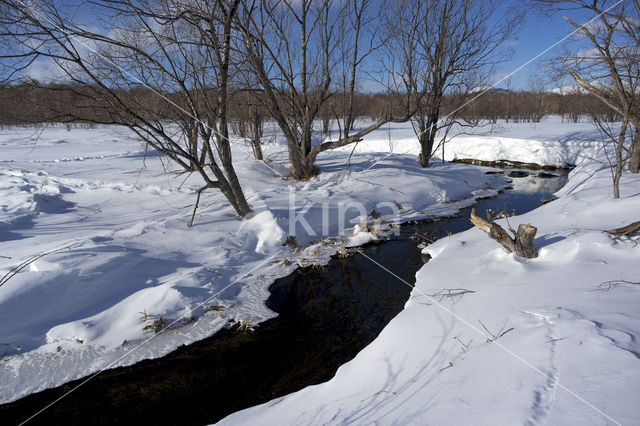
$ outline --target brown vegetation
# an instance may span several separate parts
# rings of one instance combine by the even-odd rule
[[[43,85],[36,82],[24,82],[20,84],[0,86],[0,125],[26,125],[46,123],[93,124],[114,124],[114,118],[109,113],[109,105],[103,100],[92,97],[86,88],[70,84],[53,84]],[[487,120],[494,123],[501,119],[510,122],[539,122],[543,116],[552,114],[561,116],[567,122],[590,120],[593,114],[608,122],[618,121],[620,117],[592,94],[579,94],[535,93],[524,91],[506,92],[489,92],[454,113],[455,117],[471,123]],[[229,94],[229,121],[235,134],[253,141],[260,132],[262,122],[274,119],[260,104],[250,98],[262,95],[238,90]],[[354,98],[354,113],[356,117],[377,121],[388,111],[400,115],[402,107],[401,102],[403,95],[391,95],[383,93],[355,93]],[[177,119],[175,109],[167,108],[164,102],[156,102],[157,95],[148,89],[139,88],[130,90],[127,96],[139,98],[139,104],[147,105],[154,115],[170,120]],[[329,120],[345,117],[346,112],[343,108],[343,95],[336,94],[325,112]],[[450,114],[462,97],[466,103],[472,99],[474,95],[448,95],[443,104],[443,114]],[[175,102],[180,106],[180,99],[175,94]],[[211,96],[216,96],[215,89],[210,89]],[[326,132],[332,129],[327,125]]]

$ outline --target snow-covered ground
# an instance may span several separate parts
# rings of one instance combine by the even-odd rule
[[[578,123],[565,122],[558,116],[547,116],[539,123],[507,123],[500,121],[494,125],[483,125],[476,128],[454,129],[444,149],[444,159],[448,161],[470,159],[490,162],[499,161],[507,161],[557,167],[573,166],[597,157],[602,145],[600,136],[592,124],[586,120]],[[381,131],[393,136],[369,138],[355,147],[355,152],[388,152],[412,154],[417,156],[420,151],[419,146],[415,141],[415,133],[411,127],[404,124],[390,124]],[[342,150],[352,151],[353,147],[348,146]],[[442,159],[442,151],[438,149],[437,153]]]
[[[503,226],[529,222],[539,228],[535,243],[539,250],[539,257],[529,260],[508,253],[477,228],[441,240],[423,250],[433,257],[417,274],[417,283],[405,308],[357,358],[341,367],[333,380],[228,416],[221,424],[421,424],[493,425],[500,424],[639,424],[640,412],[637,397],[640,386],[640,238],[620,238],[601,232],[640,220],[640,175],[623,175],[620,200],[612,199],[610,170],[600,162],[585,162],[571,173],[569,183],[557,193],[558,199],[527,214],[499,221]]]
[[[269,163],[253,161],[244,142],[234,144],[235,167],[256,216],[246,222],[238,218],[219,192],[205,192],[192,229],[187,226],[200,182],[197,177],[167,173],[161,159],[132,140],[127,130],[107,127],[69,130],[56,126],[37,133],[31,129],[10,128],[0,131],[0,324],[0,403],[104,369],[160,356],[182,345],[207,337],[231,322],[256,324],[275,315],[263,303],[269,297],[268,287],[276,278],[290,274],[298,264],[322,263],[343,246],[362,244],[401,220],[452,214],[481,197],[495,193],[490,179],[471,166],[439,163],[423,171],[413,157],[364,153],[350,157],[346,152],[329,153],[318,158],[322,175],[307,182],[294,182],[287,177],[285,146],[275,141],[263,147]],[[283,246],[287,235],[295,235],[299,248]],[[382,216],[375,224],[369,215],[374,209]],[[372,234],[360,225],[365,221],[376,230]],[[168,331],[154,334],[166,326]]]
[[[165,173],[161,159],[130,140],[126,130],[109,128],[79,129],[49,128],[39,135],[28,129],[3,129],[0,133],[0,279],[24,262],[33,260],[0,285],[0,403],[110,367],[165,354],[181,344],[207,337],[230,322],[257,323],[274,315],[264,306],[270,282],[291,272],[299,263],[323,262],[344,245],[356,245],[375,237],[370,232],[353,233],[374,209],[383,215],[378,233],[395,221],[451,214],[495,190],[490,179],[474,167],[437,161],[424,171],[414,159],[418,149],[410,127],[393,125],[368,136],[349,161],[350,149],[322,154],[318,160],[322,173],[308,183],[286,180],[286,153],[276,134],[264,148],[268,163],[253,161],[245,144],[234,144],[237,171],[256,215],[250,221],[240,221],[218,192],[205,193],[193,228],[187,228],[199,182],[197,177]],[[613,279],[637,281],[639,252],[629,240],[615,240],[594,230],[615,227],[634,220],[640,201],[640,181],[624,175],[621,201],[612,202],[608,170],[592,162],[579,167],[559,200],[514,221],[534,223],[539,229],[540,258],[528,262],[508,254],[476,230],[440,241],[427,249],[434,258],[418,275],[418,284],[405,310],[355,360],[341,368],[334,380],[232,417],[230,421],[310,423],[332,422],[443,423],[505,423],[574,418],[604,423],[608,419],[567,392],[566,388],[617,420],[639,420],[631,397],[638,386],[637,316],[630,307],[638,302],[638,286],[624,286],[608,291],[598,290],[598,283]],[[484,154],[499,144],[505,160],[554,164],[579,163],[597,155],[598,136],[589,123],[562,123],[555,119],[539,124],[503,124],[495,133],[459,136],[445,148],[445,156],[471,151]],[[430,300],[426,295],[457,286],[475,291],[459,299]],[[514,329],[490,344],[480,320],[491,333]],[[290,233],[295,235],[300,248],[281,245]],[[168,330],[154,335],[156,325],[170,326]],[[524,364],[503,348],[528,362]]]

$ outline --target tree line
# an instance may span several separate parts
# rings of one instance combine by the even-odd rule
[[[229,138],[231,130],[250,135],[258,158],[261,119],[275,121],[286,141],[293,179],[308,179],[318,172],[314,161],[322,152],[358,142],[367,134],[390,122],[411,122],[421,147],[420,164],[426,168],[437,144],[454,124],[472,125],[482,119],[539,120],[555,96],[539,93],[483,94],[481,103],[468,101],[475,96],[469,90],[482,84],[494,65],[508,56],[507,42],[515,37],[523,18],[523,9],[505,8],[497,0],[297,0],[95,0],[88,2],[0,0],[0,45],[2,96],[15,103],[15,92],[23,94],[25,103],[12,113],[25,110],[53,120],[75,119],[88,122],[128,126],[139,138],[183,168],[201,175],[202,181],[195,207],[203,191],[218,188],[242,218],[251,213],[234,169]],[[19,83],[35,62],[44,60],[65,75],[65,85],[41,87]],[[628,122],[627,109],[613,108],[610,100],[576,80],[592,95]],[[316,128],[317,123],[337,123],[338,129],[328,138]],[[365,94],[361,87],[371,81],[384,89],[379,94]],[[357,117],[364,115],[373,119],[364,128],[353,125]],[[628,6],[624,1],[611,13],[626,18]],[[77,18],[91,15],[101,19],[88,24]],[[575,104],[572,117],[580,117],[582,110]],[[604,118],[599,109],[588,112]]]
[[[588,93],[574,93],[562,94],[550,92],[522,91],[490,91],[481,95],[482,101],[474,101],[474,94],[444,95],[441,113],[469,123],[485,121],[495,123],[499,120],[515,123],[538,123],[546,115],[558,115],[566,122],[578,122],[588,120],[600,120],[606,122],[618,122],[622,118],[597,97]],[[10,125],[24,126],[47,123],[78,124],[111,124],[108,103],[91,96],[92,91],[87,91],[83,86],[60,83],[40,83],[35,80],[11,85],[0,85],[0,125]],[[263,123],[273,119],[261,98],[261,93],[240,89],[228,93],[229,119],[232,133],[243,138],[261,140]],[[353,96],[352,127],[359,120],[377,121],[383,117],[386,111],[400,108],[404,96],[400,94],[355,92]],[[337,94],[319,110],[318,117],[322,134],[341,131],[330,124],[346,119],[345,97]],[[158,100],[158,95],[146,87],[140,87],[120,96],[140,99],[158,117],[170,122],[180,117]],[[167,94],[178,105],[181,101],[179,94]],[[215,89],[211,88],[209,96],[215,97]]]

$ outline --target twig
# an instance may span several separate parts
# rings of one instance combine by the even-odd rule
[[[499,338],[503,336],[507,333],[515,329],[512,327],[508,329],[503,332],[498,336]]]
[[[421,240],[428,243],[433,243],[437,239],[434,234],[429,234],[418,232],[417,231],[409,237],[410,240],[417,241],[421,241]]]
[[[34,262],[43,257],[47,255],[57,253],[71,248],[78,245],[74,243],[64,247],[37,255],[21,263],[12,269],[0,279],[0,287],[6,283],[23,269]]]
[[[177,189],[179,191],[184,184],[193,173],[193,171],[189,171],[189,172],[184,180],[180,184]]]
[[[405,193],[399,190],[395,189],[391,187],[387,187],[381,184],[380,184],[362,179],[357,178],[353,177],[353,179],[361,182],[376,186],[380,186],[381,187],[386,188],[395,192],[402,193],[400,194],[405,194]]]
[[[626,236],[630,237],[637,232],[640,232],[640,221],[636,221],[628,225],[619,228],[608,230],[604,230],[603,232],[611,234],[616,235],[616,239],[623,237],[621,236]]]
[[[504,325],[501,329],[498,335],[497,336],[490,332],[483,323],[479,320],[478,321],[489,335],[492,337],[487,337],[487,342],[492,342],[503,336],[507,333],[513,330],[515,329],[512,327],[504,331],[501,331],[504,329]]]
[[[440,369],[438,373],[440,373],[445,370],[449,368],[452,368],[453,367],[453,363],[451,362],[449,362],[449,365]]]
[[[453,338],[456,340],[462,345],[463,349],[463,353],[467,353],[466,352],[468,349],[469,345],[471,342],[468,344],[464,344],[457,336]]]
[[[436,293],[429,296],[433,298],[439,297],[438,302],[441,302],[444,298],[449,297],[455,304],[455,298],[458,297],[462,298],[466,294],[471,293],[475,293],[475,291],[461,288],[444,288]]]
[[[75,207],[88,210],[92,212],[98,214],[96,213],[101,213],[101,210],[99,209],[95,209],[90,207],[86,207],[77,205]]]
[[[598,285],[599,289],[606,291],[616,288],[622,285],[628,284],[629,285],[640,285],[640,282],[633,282],[625,280],[610,280],[612,281],[607,281],[602,283]]]
[[[209,185],[206,185],[198,189],[197,194],[196,202],[194,208],[191,218],[191,219],[188,225],[190,227],[192,227],[194,222],[195,216],[199,205],[201,194],[202,192],[210,187]]]
[[[492,337],[492,340],[488,338],[488,341],[494,341],[496,338],[497,337],[493,335],[479,319],[478,321],[489,335]]]

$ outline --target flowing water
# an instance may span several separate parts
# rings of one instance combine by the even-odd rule
[[[334,375],[338,367],[351,359],[377,336],[389,321],[401,311],[412,288],[360,255],[356,254],[347,258],[334,258],[327,267],[299,269],[289,276],[278,280],[270,287],[271,295],[266,304],[280,315],[263,323],[253,332],[224,330],[209,338],[178,350],[160,359],[144,361],[132,366],[105,371],[37,416],[30,424],[116,424],[205,424],[214,422],[233,412],[329,379]],[[418,245],[425,236],[437,238],[471,228],[468,207],[455,217],[401,226],[400,234],[389,241],[369,245],[363,248],[365,254],[407,282],[414,284],[416,271],[425,264]],[[512,188],[494,198],[481,201],[474,206],[480,215],[487,209],[521,214],[539,206],[566,182],[567,173],[562,171],[517,173],[505,172],[513,178]],[[51,403],[83,380],[79,380],[26,397],[16,402],[0,406],[0,418],[3,424],[19,423]]]

